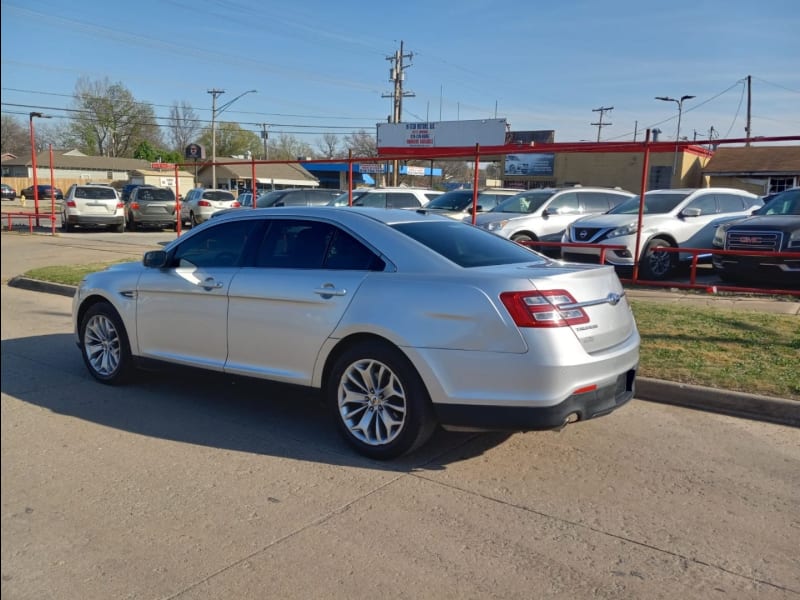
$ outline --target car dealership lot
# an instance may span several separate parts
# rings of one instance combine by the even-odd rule
[[[169,369],[125,388],[108,388],[90,380],[71,339],[68,298],[2,286],[2,294],[2,593],[9,597],[151,598],[388,597],[666,597],[707,598],[721,591],[736,598],[784,598],[800,593],[800,559],[796,554],[800,463],[796,429],[635,401],[611,415],[563,431],[512,435],[440,434],[421,452],[387,465],[358,457],[343,444],[314,394],[290,387]],[[130,235],[84,233],[67,239],[70,251],[26,237],[23,251],[3,252],[3,280],[12,261],[36,254],[83,263],[96,261],[98,235],[140,242],[115,245],[115,257],[140,257],[142,247],[154,247],[175,235],[162,232]]]

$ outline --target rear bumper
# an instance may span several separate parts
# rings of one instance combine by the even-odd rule
[[[71,225],[86,226],[115,226],[124,225],[125,219],[124,215],[115,216],[113,215],[100,215],[96,216],[90,215],[73,215],[67,214],[66,217],[67,222]]]
[[[497,406],[454,404],[435,404],[434,408],[441,424],[445,429],[481,431],[522,431],[559,429],[570,421],[591,419],[610,413],[626,403],[634,396],[636,370],[632,369],[619,375],[613,384],[585,393],[573,394],[557,405],[540,407],[530,406]]]

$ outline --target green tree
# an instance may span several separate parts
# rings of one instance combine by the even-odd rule
[[[252,131],[242,129],[238,123],[224,122],[216,124],[216,158],[224,157],[245,156],[249,154],[256,156],[261,156],[263,146],[260,137]],[[199,143],[205,147],[207,158],[211,158],[212,141],[211,136],[211,128],[206,128],[199,138]]]
[[[155,119],[155,114],[151,105],[136,101],[131,92],[121,83],[111,83],[107,76],[104,80],[92,81],[86,77],[80,77],[76,83],[73,105],[76,116],[70,127],[70,136],[77,141],[79,149],[88,155],[96,155],[122,157],[132,157],[135,150],[141,142],[146,141],[157,147],[162,146],[161,131]]]

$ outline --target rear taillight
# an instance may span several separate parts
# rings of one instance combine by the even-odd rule
[[[75,208],[76,206],[76,204],[74,200],[68,200],[66,203],[67,206],[71,208]]]
[[[241,207],[241,204],[237,201],[233,201],[231,205],[231,207],[236,208]]]
[[[135,210],[139,210],[139,207],[138,202],[132,202],[130,205],[131,209]],[[117,206],[117,208],[121,208],[125,206],[124,205],[123,203],[119,203]]]
[[[575,304],[575,300],[566,290],[548,290],[544,291],[505,292],[500,295],[501,300],[513,319],[516,325],[520,327],[560,327],[577,325],[589,322],[589,318],[582,308],[569,305]]]

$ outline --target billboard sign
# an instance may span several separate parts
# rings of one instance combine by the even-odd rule
[[[395,123],[378,123],[377,128],[377,148],[446,148],[471,147],[477,144],[484,146],[496,146],[504,144],[506,137],[506,119],[485,119],[478,120]]]
[[[505,159],[504,172],[505,175],[550,176],[554,176],[554,153],[517,153],[506,155]]]

